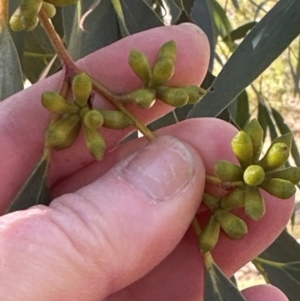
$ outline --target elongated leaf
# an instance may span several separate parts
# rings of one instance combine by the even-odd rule
[[[30,207],[39,204],[49,205],[50,201],[50,194],[46,185],[46,179],[48,170],[49,160],[49,156],[43,156],[36,166],[34,170],[29,177],[9,207],[6,212],[7,213],[20,210],[24,210]]]
[[[275,240],[275,242],[265,250],[258,258],[254,260],[254,263],[261,272],[266,276],[268,281],[282,290],[286,295],[290,301],[298,301],[300,292],[300,246],[294,238],[285,231]]]
[[[200,103],[194,106],[189,115],[190,118],[194,117],[215,116],[225,108],[254,80],[275,60],[300,32],[300,24],[299,20],[300,8],[300,0],[280,0],[253,29],[246,37],[230,58],[214,82],[210,90],[205,96]]]
[[[287,133],[292,131],[284,121],[284,119],[282,116],[276,109],[272,108],[272,114],[275,120],[276,124],[279,129],[279,130],[282,135]],[[297,166],[300,167],[300,156],[298,148],[296,144],[295,140],[294,138],[292,142],[292,146],[291,153],[293,158]]]
[[[215,0],[211,0],[211,4],[213,8],[213,12],[214,20],[218,35],[222,36],[220,37],[224,37],[226,36],[232,31],[232,27],[229,19],[223,7]]]
[[[206,0],[195,0],[191,12],[191,18],[195,24],[199,26],[205,33],[208,38],[209,41],[211,54],[210,59],[209,69],[212,70],[213,66],[216,41],[217,38],[214,26],[214,23],[212,15],[212,8],[210,4],[210,1]]]
[[[234,102],[232,102],[228,108],[229,113],[232,119],[237,126],[241,129],[242,129],[250,117],[248,95],[245,89],[237,98]]]
[[[15,93],[23,89],[22,72],[20,65],[18,54],[9,31],[6,24],[0,24],[0,101],[5,99]]]
[[[171,112],[166,115],[153,122],[149,125],[148,126],[151,131],[154,131],[161,128],[171,125],[176,123],[176,119],[174,115],[174,112]]]
[[[123,37],[130,35],[129,31],[126,24],[125,18],[123,13],[123,9],[120,0],[111,0],[111,2],[113,5],[118,19],[121,31]]]
[[[250,30],[258,23],[254,21],[245,24],[234,30],[230,32],[230,34],[224,37],[223,40],[225,42],[234,41],[245,37]]]
[[[205,254],[205,263],[206,269],[205,269],[204,297],[204,301],[247,301],[243,296],[238,289],[230,279],[226,277],[213,260],[210,255]]]
[[[123,11],[125,17],[126,25],[131,35],[135,33],[164,25],[162,21],[152,8],[142,0],[121,0]]]
[[[68,46],[68,50],[74,60],[77,60],[91,53],[116,41],[120,38],[118,20],[114,9],[110,0],[86,0],[80,2],[77,6],[76,14],[75,14],[73,27]]]

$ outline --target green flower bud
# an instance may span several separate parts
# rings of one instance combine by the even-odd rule
[[[99,111],[102,115],[104,119],[103,127],[104,127],[112,129],[122,129],[127,127],[133,124],[132,120],[126,115],[121,111],[111,110],[105,110],[99,109]]]
[[[249,124],[248,123],[244,129],[244,130],[250,137],[252,142],[254,159],[254,162],[258,160],[260,155],[261,150],[263,143],[263,138],[264,132],[257,119],[252,119]]]
[[[88,149],[91,154],[95,159],[100,160],[103,158],[105,152],[105,148],[106,144],[105,141],[98,131],[95,129],[91,129],[87,127],[84,127],[84,133],[86,144]]]
[[[153,70],[152,78],[149,84],[150,86],[154,88],[160,86],[164,84],[173,76],[175,68],[172,60],[167,58],[162,58],[164,59],[159,59],[156,63]]]
[[[215,197],[211,196],[211,195],[205,192],[203,195],[202,200],[202,201],[206,207],[208,207],[211,211],[215,209],[219,206],[219,199]]]
[[[299,183],[300,179],[300,168],[298,167],[287,167],[289,168],[274,171],[268,172],[267,177],[270,178],[278,178],[290,181],[291,182],[296,185]]]
[[[296,191],[295,185],[291,182],[283,179],[275,178],[266,178],[262,184],[259,186],[273,196],[283,199],[287,199],[294,195]]]
[[[80,73],[73,78],[72,85],[72,89],[75,100],[76,103],[81,107],[87,106],[87,102],[91,94],[92,90],[92,81],[90,77],[85,73]]]
[[[104,119],[102,115],[99,111],[95,110],[90,110],[90,111],[86,113],[83,120],[86,127],[90,129],[95,130],[99,128],[103,125],[104,121]]]
[[[170,41],[162,45],[162,47],[160,48],[158,60],[166,58],[169,59],[171,59],[174,64],[177,56],[177,46],[174,40],[170,40]]]
[[[285,134],[276,138],[272,141],[272,145],[276,143],[285,143],[289,149],[290,150],[291,150],[293,138],[293,134],[290,132],[289,132]]]
[[[180,107],[186,105],[188,101],[188,95],[186,91],[182,88],[161,87],[160,87],[158,87],[156,93],[157,91],[157,98],[169,105],[176,107]]]
[[[156,91],[152,89],[148,88],[143,88],[136,90],[126,95],[126,99],[127,98],[133,102],[137,107],[143,109],[147,109],[153,106],[156,100]]]
[[[23,0],[19,6],[13,14],[10,19],[10,26],[13,31],[31,30],[35,28],[37,25],[39,21],[38,16],[38,14],[42,6],[43,1],[41,0]]]
[[[261,184],[264,180],[265,178],[265,174],[264,170],[261,166],[257,165],[251,165],[246,168],[246,169],[243,176],[245,183],[252,186],[257,186]]]
[[[258,187],[250,186],[246,186],[245,195],[245,213],[251,218],[256,221],[261,219],[264,216],[265,212],[265,204]]]
[[[42,7],[46,14],[49,19],[52,19],[56,14],[56,9],[54,5],[46,2],[43,2]]]
[[[290,152],[288,147],[285,143],[279,142],[278,143],[272,144],[265,155],[258,163],[265,171],[267,171],[278,168],[284,164],[285,164],[288,159]]]
[[[64,149],[69,147],[73,144],[77,137],[79,133],[81,126],[81,122],[80,117],[76,114],[71,114],[52,124],[49,128],[46,135],[46,144],[53,147],[58,150]]]
[[[53,5],[62,7],[76,4],[79,1],[77,0],[43,0],[46,2],[53,4]]]
[[[188,100],[188,104],[194,104],[198,103],[205,93],[205,90],[200,87],[191,85],[192,86],[188,86],[182,87],[187,92],[189,97]]]
[[[62,97],[59,93],[50,91],[49,91],[42,93],[42,104],[45,108],[54,113],[59,114],[66,114],[75,113],[79,110],[77,106],[70,103]]]
[[[248,231],[248,228],[245,222],[240,218],[222,209],[218,209],[214,214],[214,215],[219,223],[224,232],[231,238],[234,239],[239,239],[243,237]]]
[[[242,167],[245,168],[250,165],[252,164],[253,156],[253,148],[252,141],[250,137],[247,133],[243,131],[239,131],[234,137],[231,143],[232,148]]]
[[[220,200],[220,207],[225,210],[228,211],[229,211],[233,209],[244,207],[245,201],[245,190],[242,188],[235,188],[232,192],[225,197]]]
[[[209,220],[199,237],[199,244],[202,251],[204,253],[208,252],[214,248],[218,240],[219,235],[220,231],[220,226],[215,217],[211,216]]]
[[[231,162],[224,160],[219,160],[214,166],[214,170],[215,174],[220,180],[225,181],[231,182],[242,181],[243,179],[243,169],[239,166],[238,166]]]
[[[151,78],[151,69],[149,61],[146,55],[143,53],[137,50],[132,50],[130,53],[128,62],[132,69],[135,73],[142,81],[145,86],[147,86]]]

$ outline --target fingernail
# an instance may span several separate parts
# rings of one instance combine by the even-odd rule
[[[175,138],[168,136],[163,136],[157,138],[151,142],[134,156],[122,169],[120,172],[121,177],[127,181],[130,184],[147,196],[150,202],[157,202],[167,200],[180,192],[190,181],[193,177],[194,173],[194,160],[190,152],[185,145]]]

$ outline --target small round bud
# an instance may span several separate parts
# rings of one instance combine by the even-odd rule
[[[53,5],[62,7],[76,4],[79,1],[77,0],[43,0],[46,2],[53,4]]]
[[[75,113],[78,111],[78,107],[75,105],[71,104],[60,95],[59,93],[51,91],[47,91],[42,94],[42,104],[45,108],[54,113],[59,114],[68,114]]]
[[[85,73],[80,73],[73,78],[72,85],[72,89],[75,100],[76,103],[81,107],[87,106],[86,105],[88,100],[91,94],[92,90],[92,81],[90,77]]]
[[[231,143],[232,148],[242,167],[245,168],[250,165],[251,165],[253,157],[253,148],[252,141],[250,137],[247,133],[243,131],[239,131],[234,137]]]
[[[220,226],[215,217],[212,215],[200,235],[199,240],[199,244],[202,251],[204,253],[208,252],[214,248],[218,240],[220,231]]]
[[[95,129],[95,130],[99,128],[103,125],[104,121],[104,119],[102,115],[99,111],[95,110],[91,110],[85,114],[83,120],[84,123],[86,127],[87,127],[90,129]]]
[[[244,207],[245,201],[245,190],[241,188],[235,188],[232,192],[225,197],[220,200],[220,207],[225,210],[228,211],[229,211],[233,209]]]
[[[224,181],[232,182],[241,181],[243,180],[243,169],[239,166],[236,165],[231,162],[224,160],[219,160],[214,166],[215,175],[221,180]]]
[[[175,68],[172,60],[167,58],[162,58],[164,59],[159,59],[156,63],[154,67],[151,81],[149,85],[154,88],[160,86],[164,84],[173,76]]]
[[[285,143],[279,142],[278,143],[272,144],[265,155],[258,163],[265,171],[267,171],[278,168],[283,165],[287,161],[290,154],[289,148],[288,147]]]
[[[128,99],[132,100],[133,103],[139,108],[143,109],[147,109],[153,106],[156,100],[156,91],[152,89],[148,88],[142,88],[132,92],[127,95]]]
[[[96,129],[92,129],[85,127],[84,128],[84,133],[86,144],[88,149],[91,154],[95,159],[100,160],[103,158],[105,152],[105,148],[106,144],[105,141],[98,131]]]
[[[205,93],[205,90],[200,87],[191,85],[192,86],[188,86],[182,87],[187,93],[189,98],[188,99],[188,104],[195,104],[199,102]]]
[[[300,168],[298,167],[287,167],[289,168],[274,171],[268,172],[267,176],[269,177],[267,178],[278,178],[290,181],[291,182],[296,185],[299,183],[300,179]]]
[[[64,149],[69,147],[73,144],[79,133],[81,126],[80,117],[76,114],[71,114],[52,124],[49,128],[46,135],[46,141],[47,145],[51,146],[58,150]]]
[[[253,160],[254,162],[258,160],[260,155],[261,150],[263,143],[263,138],[264,132],[257,119],[256,118],[252,120],[251,119],[250,123],[245,126],[244,130],[250,137],[252,142],[254,159]]]
[[[141,52],[136,50],[132,50],[130,53],[129,58],[129,64],[134,72],[142,81],[145,86],[147,86],[150,80],[151,76],[151,69],[149,61],[147,57],[144,53]]]
[[[56,9],[54,5],[46,2],[44,2],[43,1],[42,8],[45,12],[48,18],[51,19],[56,15]]]
[[[287,199],[291,197],[296,193],[296,189],[294,184],[291,182],[283,179],[275,178],[266,178],[262,184],[259,186],[273,196],[283,199]]]
[[[239,239],[243,237],[248,232],[248,228],[245,222],[240,218],[222,209],[218,209],[214,214],[215,217],[219,223],[224,232],[231,238],[234,239]]]
[[[265,204],[258,187],[250,186],[246,186],[245,195],[245,213],[251,218],[256,221],[261,219],[264,216],[265,212]]]
[[[32,30],[36,27],[39,21],[38,16],[38,14],[42,6],[43,1],[41,0],[23,0],[19,6],[13,14],[10,19],[10,26],[13,31]]]
[[[158,87],[156,93],[157,91],[157,98],[158,98],[165,103],[172,106],[176,107],[180,107],[186,105],[188,101],[188,95],[184,88],[180,88],[162,87]]]
[[[263,182],[265,178],[265,174],[264,170],[261,166],[257,165],[251,165],[247,167],[244,173],[243,178],[246,184],[253,186],[257,186],[261,184]]]
[[[170,41],[162,45],[159,52],[159,56],[158,59],[162,59],[164,58],[171,59],[174,64],[177,56],[177,48],[176,44],[174,40],[170,40]]]
[[[98,110],[102,115],[104,119],[103,127],[113,129],[122,129],[127,127],[133,124],[132,120],[126,115],[121,111],[111,110],[106,110],[98,109]]]

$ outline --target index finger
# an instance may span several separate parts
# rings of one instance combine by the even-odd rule
[[[160,27],[136,34],[121,40],[86,57],[78,62],[78,66],[111,90],[120,93],[128,92],[141,86],[141,82],[130,68],[127,62],[130,49],[138,49],[146,53],[151,63],[155,62],[159,48],[164,43],[172,39],[176,41],[178,49],[178,57],[175,67],[175,73],[169,84],[178,86],[183,85],[200,84],[204,77],[208,66],[209,50],[207,39],[203,32],[195,26],[186,24],[180,26]],[[50,119],[50,114],[41,106],[40,97],[45,90],[58,90],[61,74],[57,74],[36,84],[30,88],[9,98],[0,104],[0,139],[1,143],[0,154],[1,161],[0,180],[0,213],[5,208],[18,191],[43,153],[44,135]],[[89,154],[85,146],[82,135],[80,135],[72,147],[66,150],[54,153],[52,157],[49,178],[50,185],[82,168],[94,160]],[[153,108],[143,111],[136,108],[130,108],[131,112],[147,124],[170,111],[171,107],[158,102]],[[106,130],[102,131],[108,150],[113,147],[133,129],[124,130]],[[105,106],[107,102],[97,95],[94,102],[97,107]]]

